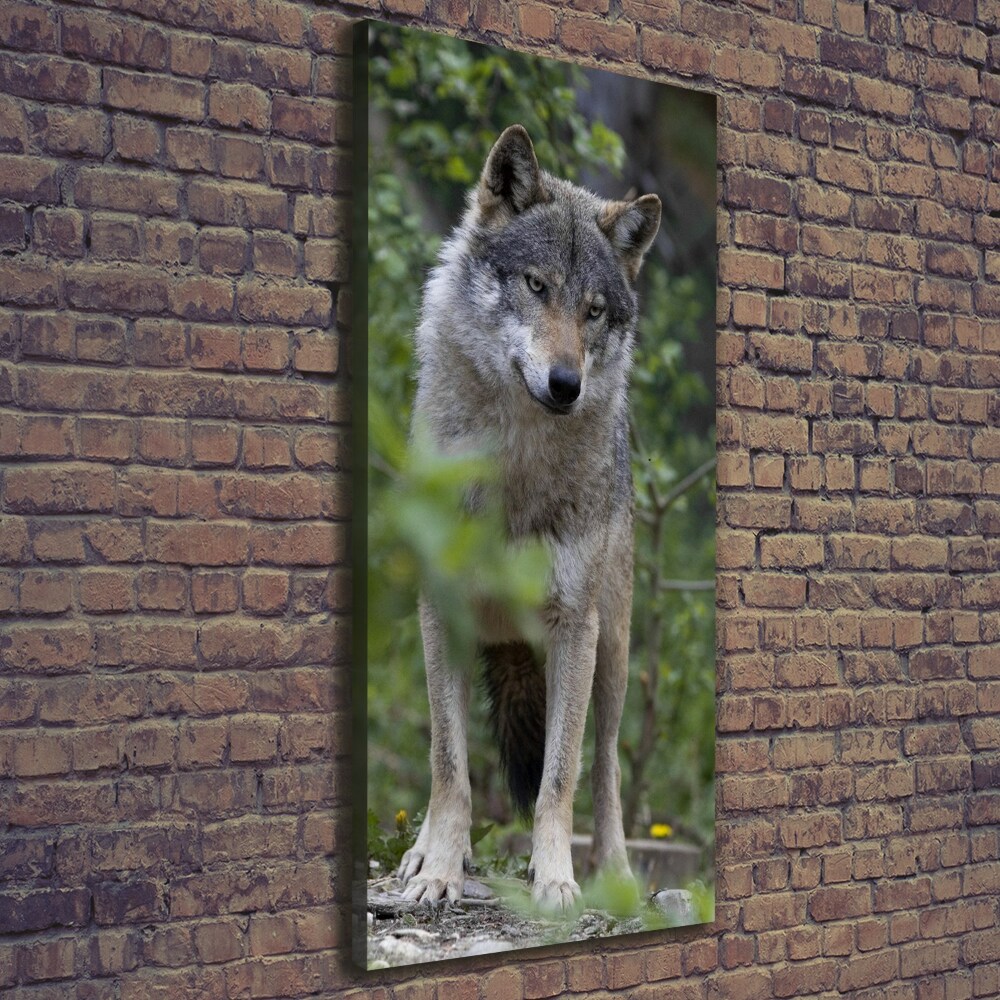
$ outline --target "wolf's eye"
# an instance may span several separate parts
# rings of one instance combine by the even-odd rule
[[[598,303],[594,303],[590,308],[588,314],[591,319],[596,319],[602,316],[605,311],[605,305]]]
[[[530,273],[525,275],[528,286],[531,290],[537,294],[542,292],[545,286],[543,282],[535,275]]]

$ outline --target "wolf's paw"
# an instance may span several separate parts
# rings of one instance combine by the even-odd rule
[[[579,908],[581,904],[581,891],[579,885],[574,881],[541,881],[536,879],[532,887],[532,899],[535,905],[544,912],[557,916],[570,913]]]
[[[420,870],[423,864],[424,858],[424,852],[415,846],[403,854],[400,864],[397,871],[397,877],[406,885]]]
[[[444,900],[454,903],[462,898],[465,878],[464,871],[460,869],[457,873],[440,871],[436,874],[430,870],[410,879],[403,894],[405,899],[421,902],[436,902]]]
[[[434,851],[423,851],[419,842],[404,854],[397,875],[405,885],[404,899],[434,902],[444,899],[456,903],[463,895],[465,876],[471,862],[471,855],[459,855],[456,860],[448,857],[436,856]]]

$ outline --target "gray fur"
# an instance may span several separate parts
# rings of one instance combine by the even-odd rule
[[[414,418],[425,422],[438,446],[450,454],[487,447],[496,457],[509,538],[539,537],[549,546],[553,565],[544,617],[546,631],[544,763],[535,804],[532,859],[533,898],[547,908],[566,909],[580,898],[571,863],[572,801],[579,772],[584,723],[592,691],[595,699],[595,861],[627,873],[620,804],[617,738],[626,681],[632,582],[632,484],[629,464],[627,390],[638,310],[633,283],[659,223],[660,200],[651,194],[632,202],[610,202],[539,169],[526,131],[517,124],[504,131],[493,148],[461,222],[443,246],[439,263],[428,279],[417,337],[418,381]],[[467,694],[443,657],[440,627],[431,608],[422,608],[422,621],[432,720],[432,791],[426,821],[399,869],[411,898],[456,898],[462,892],[470,821],[465,724]],[[500,614],[483,612],[482,643],[519,642],[522,638]],[[550,390],[554,366],[579,378],[579,397],[565,405]]]

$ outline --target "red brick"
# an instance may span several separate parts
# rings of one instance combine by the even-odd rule
[[[544,8],[532,7],[520,7],[518,11],[518,22],[521,33],[526,38],[536,40],[547,41],[553,39],[555,32],[555,17],[553,12]]]
[[[265,91],[248,83],[229,84],[220,82],[211,84],[208,95],[208,117],[211,122],[230,128],[247,128],[253,131],[266,131],[270,121],[270,99]]]
[[[813,66],[803,62],[791,62],[786,65],[785,82],[785,92],[812,99],[818,103],[844,107],[848,104],[851,90],[849,78],[846,74]]]
[[[712,47],[699,39],[680,38],[676,33],[647,29],[642,32],[642,61],[655,69],[667,69],[682,75],[699,76],[708,73],[712,62]]]
[[[316,331],[297,334],[293,343],[292,355],[294,366],[298,371],[332,375],[337,372],[339,343],[337,337]]]
[[[294,237],[277,234],[255,234],[253,248],[253,268],[257,273],[293,277],[300,271],[300,250],[298,242]]]
[[[21,956],[21,967],[26,980],[31,981],[44,981],[73,977],[77,943],[73,937],[60,937],[48,941],[34,942],[24,947]]]
[[[183,573],[169,570],[149,570],[139,573],[136,582],[137,602],[140,607],[145,609],[175,611],[183,610],[187,602],[187,581]]]
[[[287,332],[255,328],[251,328],[243,339],[243,361],[246,368],[251,371],[281,371],[289,365],[290,345]]]
[[[187,456],[187,427],[182,421],[141,419],[138,426],[138,448],[139,456],[146,461],[158,464],[184,464]]]
[[[859,917],[871,912],[872,908],[871,892],[867,886],[838,886],[816,889],[809,897],[809,913],[813,919],[819,921],[836,920]]]
[[[848,220],[853,200],[850,195],[833,187],[826,187],[805,181],[798,185],[797,202],[799,212],[804,218],[843,222]]]
[[[216,154],[213,134],[209,131],[175,126],[166,128],[165,148],[167,165],[179,170],[192,171],[214,171],[216,166]]]
[[[310,195],[298,195],[295,199],[293,219],[293,231],[299,235],[330,237],[342,236],[346,232],[342,212],[338,210],[338,203],[328,197],[322,198]]]
[[[0,154],[0,197],[12,200],[35,204],[45,204],[58,202],[58,164],[52,161],[31,157]]]
[[[265,147],[259,140],[233,136],[218,136],[216,142],[218,169],[223,176],[255,181],[263,175],[265,162]]]
[[[608,954],[605,965],[608,989],[618,990],[637,985],[644,980],[644,957],[642,951]]]
[[[727,284],[780,289],[784,288],[784,261],[778,257],[771,257],[763,254],[743,251],[722,250],[719,256],[719,275],[721,280]]]
[[[631,58],[634,54],[636,45],[635,26],[626,22],[610,23],[599,19],[571,16],[567,16],[561,20],[559,31],[560,40],[571,51],[582,52],[591,57],[619,60]]]
[[[10,47],[31,51],[56,51],[58,47],[58,19],[55,13],[31,4],[16,2],[11,2],[0,13],[0,35]]]
[[[272,129],[279,134],[295,139],[300,139],[318,145],[330,145],[336,140],[337,132],[336,105],[331,101],[324,99],[309,99],[276,94],[272,101],[271,114]]]
[[[102,613],[129,611],[133,606],[133,592],[132,575],[128,571],[113,569],[93,569],[81,574],[79,584],[80,605],[83,610]]]
[[[245,220],[250,226],[257,227],[284,229],[288,222],[288,198],[283,192],[275,191],[266,186],[233,180],[222,181],[218,180],[208,181],[199,179],[191,182],[188,188],[188,204],[191,217],[197,221],[230,226],[243,226]]]
[[[289,594],[289,578],[287,572],[247,571],[243,578],[243,602],[245,607],[260,614],[276,614],[282,612],[287,605]]]
[[[343,168],[338,169],[337,164],[342,163],[341,154],[334,150],[317,151],[305,144],[272,140],[268,146],[266,156],[266,170],[268,179],[277,186],[302,189],[310,188],[312,182],[314,162],[316,164],[317,180],[323,190],[333,191],[338,189],[337,176],[342,178]]]
[[[244,932],[238,923],[230,921],[213,921],[199,924],[194,929],[194,944],[199,961],[209,964],[229,961],[242,957],[244,950]]]
[[[121,20],[96,11],[73,11],[64,13],[62,42],[64,51],[93,60],[162,70],[166,66],[168,43],[166,34],[155,24]]]
[[[49,55],[26,55],[5,53],[0,56],[0,90],[6,93],[36,100],[60,101],[70,104],[97,104],[100,97],[100,70],[86,65],[76,60],[68,60]]]
[[[190,81],[152,74],[141,74],[107,68],[104,72],[105,102],[113,107],[150,114],[196,121],[200,121],[204,115],[205,101],[205,89],[203,85]]]
[[[69,769],[70,758],[66,738],[42,731],[21,733],[13,751],[12,764],[12,772],[15,777],[36,777],[60,775]]]
[[[59,280],[61,268],[48,267],[41,263],[20,256],[20,258],[7,258],[0,262],[0,301],[21,306],[52,306],[55,302],[55,290]]]
[[[162,142],[160,132],[156,125],[148,121],[125,115],[115,116],[113,124],[113,140],[115,149],[119,157],[124,160],[132,160],[154,164],[159,158]]]
[[[295,93],[309,92],[313,60],[310,52],[302,48],[290,48],[270,45],[247,46],[230,41],[221,40],[215,45],[212,67],[220,78],[237,82],[249,82],[265,90],[280,90]],[[294,9],[288,4],[284,4],[285,9]]]
[[[251,322],[259,322],[308,326],[314,325],[325,326],[330,322],[332,302],[329,290],[313,286],[299,286],[257,283],[241,283],[237,288],[237,309],[240,317]]]
[[[211,465],[233,465],[236,459],[239,442],[239,430],[234,424],[205,423],[191,425],[191,439],[192,459],[196,464]]]
[[[288,438],[286,434],[276,429],[248,427],[243,434],[243,463],[248,468],[274,469],[291,467],[291,452]]]
[[[218,228],[205,226],[199,231],[197,242],[199,263],[206,272],[216,274],[240,274],[246,269],[249,240],[248,235],[240,230],[232,228]],[[229,303],[231,308],[231,292]]]
[[[177,759],[180,767],[185,768],[204,766],[214,767],[221,766],[228,743],[228,721],[224,718],[208,720],[192,720],[181,724],[178,735],[177,750]]]
[[[191,582],[191,596],[193,610],[197,613],[224,613],[236,610],[238,603],[238,580],[234,574],[223,572],[194,573]]]
[[[757,931],[792,927],[804,921],[806,901],[804,895],[788,893],[778,893],[754,896],[743,903],[743,926],[746,931]]]
[[[71,456],[74,451],[71,428],[66,418],[29,415],[24,415],[19,422],[19,454],[26,457],[43,458],[57,458]]]
[[[197,524],[177,524],[166,522],[151,522],[147,528],[147,548],[151,557],[159,562],[207,566],[239,565],[245,561],[248,555],[249,533],[246,525],[228,522],[220,522]]]
[[[298,432],[294,442],[294,457],[299,466],[305,468],[321,468],[336,469],[341,467],[343,444],[341,436],[332,432],[311,430]]]
[[[312,281],[343,282],[349,279],[349,257],[345,246],[335,241],[312,239],[306,239],[304,251],[304,272],[306,277]]]
[[[27,217],[23,208],[11,205],[0,208],[0,248],[11,250],[22,250],[27,243]]]
[[[63,463],[57,466],[48,467],[41,465],[8,469],[5,476],[7,510],[44,513],[64,513],[80,511],[111,511],[114,501],[114,473],[111,467],[88,464]]]
[[[212,40],[209,36],[203,35],[174,33],[171,37],[170,54],[170,69],[173,73],[184,76],[203,77],[208,72],[211,62]]]
[[[751,607],[786,608],[800,607],[805,603],[806,589],[806,581],[804,577],[788,576],[780,574],[771,574],[762,573],[752,575],[744,580],[744,592],[747,605]]]
[[[789,182],[781,179],[734,169],[726,174],[726,200],[730,205],[749,208],[755,211],[765,211],[785,216],[790,212],[792,187]],[[743,242],[751,242],[747,227],[769,225],[776,228],[781,220],[739,216],[736,224],[743,227]],[[789,250],[794,249],[786,235],[791,231],[787,226],[774,232],[782,234],[780,239],[775,235],[765,242],[774,249]]]

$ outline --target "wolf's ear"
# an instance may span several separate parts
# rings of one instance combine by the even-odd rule
[[[648,194],[631,201],[609,202],[598,215],[598,224],[609,240],[625,266],[630,281],[634,282],[639,272],[645,254],[651,245],[659,228],[661,213],[661,201],[656,194]]]
[[[488,219],[499,210],[511,215],[519,213],[542,198],[541,174],[530,137],[524,127],[516,124],[509,127],[502,133],[494,145],[486,161],[479,185],[478,200],[481,211]]]

